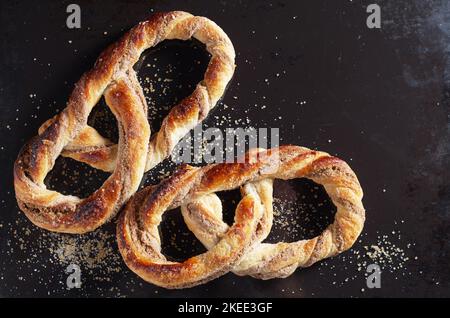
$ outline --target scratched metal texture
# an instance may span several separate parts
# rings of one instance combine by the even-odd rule
[[[315,0],[301,1],[79,1],[82,12],[81,29],[69,30],[65,25],[67,1],[0,1],[0,174],[2,178],[0,197],[0,296],[31,297],[91,297],[95,296],[164,297],[411,297],[449,296],[450,210],[449,165],[450,5],[448,1],[402,0],[378,0],[382,13],[382,29],[368,29],[366,6],[374,1]],[[306,269],[298,270],[290,278],[264,281],[228,274],[207,284],[186,290],[168,291],[143,282],[120,262],[118,271],[107,274],[109,280],[95,280],[99,273],[104,276],[109,264],[107,259],[95,269],[87,271],[82,263],[82,288],[67,289],[65,267],[55,261],[53,253],[38,243],[49,239],[42,230],[35,228],[18,209],[13,190],[12,167],[20,147],[37,132],[39,125],[63,107],[74,84],[83,72],[90,68],[101,50],[131,27],[155,11],[183,10],[212,19],[224,29],[233,41],[237,54],[235,75],[222,102],[205,121],[205,127],[239,127],[249,118],[248,126],[280,128],[281,144],[291,143],[329,152],[347,161],[356,172],[363,187],[367,219],[363,234],[351,251]],[[160,110],[150,119],[155,128],[170,104],[189,93],[202,74],[208,58],[199,44],[167,43],[148,53],[150,61],[166,69],[174,64],[174,83],[168,95],[161,96],[158,91],[149,97]],[[177,233],[178,246],[190,246],[180,251],[167,244],[162,248],[173,258],[183,258],[201,252],[202,248],[187,232],[178,213],[174,212],[169,222],[162,229],[164,243],[170,232]],[[81,195],[93,191],[106,176],[98,172],[92,180],[64,183],[64,165],[60,159],[55,168],[52,187]],[[275,194],[314,205],[327,196],[319,189],[316,201],[307,195],[315,186],[305,181],[277,183]],[[381,289],[367,289],[365,265],[381,261]],[[113,235],[115,230],[113,222],[102,227],[102,231],[110,234],[109,245],[118,254]],[[389,249],[387,253],[373,260],[366,253],[374,250],[372,245]],[[107,129],[114,139],[113,121],[98,120],[97,127]],[[308,216],[326,215],[331,209],[329,202]],[[275,238],[294,239],[275,226]],[[153,75],[144,63],[139,73],[142,78]],[[154,183],[153,172],[145,176],[144,184]],[[68,163],[76,171],[87,168]],[[231,212],[234,204],[225,204]]]

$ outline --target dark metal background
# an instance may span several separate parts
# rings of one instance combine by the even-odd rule
[[[382,8],[382,30],[371,30],[366,27],[366,6],[374,1],[337,1],[333,0],[273,1],[79,1],[82,12],[82,29],[69,31],[65,25],[67,1],[2,1],[0,5],[0,174],[2,178],[0,197],[0,296],[7,296],[256,296],[282,297],[329,296],[449,296],[450,209],[449,164],[450,5],[448,1],[376,1]],[[286,280],[262,281],[228,274],[206,285],[179,291],[167,291],[143,282],[121,263],[119,272],[109,274],[110,281],[95,281],[96,270],[84,272],[82,289],[66,289],[64,267],[51,261],[52,255],[44,248],[36,248],[46,237],[44,231],[35,228],[18,209],[14,196],[12,176],[13,161],[24,142],[36,133],[40,124],[62,108],[74,84],[83,72],[89,69],[99,53],[128,29],[154,12],[175,9],[206,16],[218,23],[232,39],[237,53],[235,76],[224,98],[227,108],[220,104],[205,122],[205,126],[217,126],[216,116],[227,116],[231,119],[218,126],[223,128],[241,126],[235,120],[250,119],[249,125],[256,127],[280,127],[281,142],[302,145],[335,154],[347,161],[357,173],[365,192],[364,203],[367,210],[367,222],[361,239],[352,250],[325,262],[297,272]],[[196,83],[201,77],[207,55],[194,46],[169,43],[156,49],[162,67],[175,66],[176,83]],[[366,288],[365,268],[358,270],[358,264],[372,262],[367,256],[364,246],[379,245],[380,238],[404,252],[382,267],[382,289]],[[158,105],[171,105],[174,100],[189,94],[189,85],[178,89],[172,84],[170,94],[149,96]],[[95,177],[66,185],[66,191],[91,192],[106,176],[93,173]],[[277,196],[292,196],[313,186],[305,181],[278,185]],[[174,228],[184,230],[180,217],[173,213]],[[114,234],[114,224],[108,224],[101,230]],[[193,247],[184,257],[201,250],[198,243]],[[61,173],[63,165],[58,162],[54,174]],[[151,70],[142,69],[140,74],[151,76]],[[152,177],[147,174],[146,183],[152,183]],[[116,250],[115,241],[108,242]]]

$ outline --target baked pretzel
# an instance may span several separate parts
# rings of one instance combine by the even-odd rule
[[[194,286],[208,281],[229,271],[265,279],[288,276],[298,267],[307,267],[318,261],[335,255],[350,248],[356,240],[362,230],[365,218],[365,211],[361,201],[363,193],[357,178],[349,166],[343,161],[326,153],[295,146],[284,146],[268,150],[249,152],[244,163],[216,164],[198,168],[185,165],[158,186],[148,187],[131,198],[119,220],[117,227],[117,233],[119,249],[128,267],[148,282],[167,288],[180,288]],[[330,225],[317,237],[292,243],[265,244],[261,243],[268,235],[272,222],[272,180],[275,178],[281,179],[308,178],[323,185],[337,209],[334,222]],[[181,206],[188,227],[209,250],[203,254],[192,257],[181,263],[167,261],[161,251],[158,228],[163,212]],[[229,228],[221,219],[221,202],[213,193],[219,191],[229,190],[240,187],[243,198],[236,208],[235,223]]]
[[[128,198],[138,189],[143,173],[167,157],[180,139],[204,118],[222,95],[234,71],[234,49],[227,35],[213,22],[203,17],[195,17],[185,12],[176,11],[156,14],[147,21],[140,23],[102,53],[91,70],[84,74],[75,86],[65,109],[42,126],[39,131],[39,135],[31,139],[21,150],[14,166],[14,179],[16,195],[19,206],[33,223],[48,230],[72,233],[82,233],[93,230],[111,218]],[[205,44],[211,58],[203,80],[197,86],[193,93],[173,108],[163,122],[160,131],[150,140],[150,128],[146,118],[147,106],[133,67],[143,51],[167,39],[185,40],[195,38]],[[44,180],[60,154],[81,161],[99,169],[114,172],[101,187],[86,199],[64,195],[46,188]],[[88,115],[103,95],[118,121],[119,129],[119,144],[114,145],[87,124]]]

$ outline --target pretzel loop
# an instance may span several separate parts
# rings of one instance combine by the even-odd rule
[[[311,239],[288,243],[283,242],[275,244],[260,243],[268,236],[272,222],[272,179],[264,179],[271,182],[265,185],[265,195],[264,204],[266,219],[262,230],[264,234],[259,237],[258,243],[252,250],[245,254],[233,269],[234,273],[240,275],[249,275],[260,279],[283,278],[289,276],[299,267],[307,267],[318,261],[335,255],[349,248],[361,231],[364,220],[364,209],[361,202],[362,192],[355,176],[345,163],[336,158],[321,154],[315,160],[308,164],[308,170],[298,171],[292,170],[282,179],[303,178],[308,178],[324,186],[333,203],[337,208],[334,222],[330,225],[318,236]],[[182,206],[183,217],[189,229],[207,248],[211,248],[226,233],[228,226],[222,219],[221,204],[210,204],[219,199],[215,194],[204,195],[189,203]]]
[[[206,18],[193,16],[185,12],[176,11],[168,13],[155,15],[149,21],[143,22],[134,28],[114,47],[108,50],[118,54],[122,53],[124,57],[121,62],[128,67],[136,62],[143,51],[158,44],[164,40],[186,40],[194,38],[205,44],[207,51],[211,54],[211,58],[202,81],[196,87],[193,93],[174,106],[163,121],[159,131],[152,138],[149,145],[146,169],[148,171],[169,156],[176,144],[192,129],[206,117],[209,111],[213,108],[224,93],[227,85],[231,79],[234,72],[235,53],[231,41],[222,29],[212,21]],[[117,159],[117,146],[107,139],[103,137],[92,127],[86,126],[75,139],[64,148],[62,155],[88,164],[98,169],[110,172],[114,169]],[[40,127],[39,132],[43,132],[54,119],[51,119]]]
[[[106,102],[117,119],[119,126],[119,142],[117,152],[122,164],[117,166],[111,175],[100,188],[87,198],[82,199],[47,189],[44,183],[45,176],[52,168],[55,161],[61,150],[70,138],[70,132],[79,130],[85,122],[89,113],[87,109],[96,102],[92,99],[79,111],[72,108],[71,104],[58,115],[53,123],[46,129],[44,133],[35,137],[23,147],[16,161],[14,169],[16,196],[20,207],[32,222],[41,227],[54,231],[73,233],[82,233],[95,229],[114,215],[122,204],[138,189],[145,168],[145,157],[150,131],[146,116],[138,94],[132,88],[133,82],[137,80],[132,73],[126,73],[108,86],[105,91]],[[72,115],[74,111],[78,111],[78,118]]]

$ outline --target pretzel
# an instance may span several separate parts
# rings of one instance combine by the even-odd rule
[[[211,20],[203,17],[197,17],[185,12],[173,12],[156,14],[148,21],[141,23],[124,36],[117,48],[113,48],[114,54],[122,55],[124,61],[118,61],[121,63],[134,64],[144,50],[157,44],[166,39],[177,39],[184,40],[195,38],[206,45],[206,50],[211,54],[211,58],[202,81],[197,86],[193,93],[174,106],[162,123],[159,131],[151,137],[145,171],[149,170],[168,157],[178,141],[206,117],[208,113],[217,103],[223,94],[234,72],[235,51],[230,40],[223,30]],[[88,164],[98,169],[109,172],[113,170],[116,165],[117,155],[117,146],[108,139],[103,137],[93,128],[89,126],[85,126],[78,136],[63,149],[62,155]],[[44,131],[54,119],[50,119],[40,127],[40,132]]]
[[[341,253],[352,246],[362,230],[365,219],[365,211],[361,201],[363,193],[356,175],[345,162],[326,153],[295,146],[283,146],[269,150],[249,152],[244,163],[218,164],[197,168],[185,165],[158,186],[148,187],[131,198],[118,222],[117,229],[118,246],[127,266],[146,281],[167,288],[181,288],[194,286],[211,280],[229,271],[264,279],[289,276],[297,267],[307,267],[323,259]],[[266,244],[261,242],[268,236],[272,222],[272,182],[274,178],[282,179],[307,178],[323,185],[337,209],[334,221],[318,237],[291,243]],[[207,248],[207,252],[190,258],[182,262],[170,262],[162,255],[158,228],[163,212],[180,206],[187,225]],[[241,186],[242,199],[236,208],[235,223],[229,228],[221,219],[221,205],[214,192],[234,189]]]
[[[180,139],[204,118],[222,95],[234,71],[234,49],[228,37],[214,22],[202,17],[195,17],[186,12],[177,11],[156,14],[147,21],[140,23],[102,53],[91,70],[84,74],[75,86],[65,109],[42,125],[37,136],[33,138],[22,148],[14,165],[14,179],[16,196],[19,206],[33,223],[48,230],[71,233],[83,233],[93,230],[114,216],[118,210],[137,189],[144,172],[166,158]],[[197,86],[193,93],[173,108],[163,122],[160,131],[150,139],[150,130],[147,118],[147,105],[133,67],[143,51],[167,39],[187,40],[194,37],[205,44],[211,58],[203,79]],[[44,180],[60,154],[112,173],[104,184],[88,198],[83,199],[73,196],[66,196],[46,188]],[[119,144],[115,145],[86,124],[89,114],[102,95],[118,120],[119,130]]]

